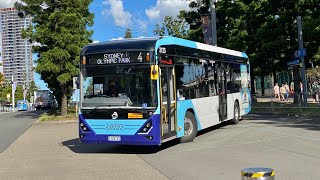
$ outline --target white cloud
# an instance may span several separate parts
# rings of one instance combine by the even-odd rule
[[[97,40],[95,40],[91,43],[96,44],[94,43],[99,43],[101,41]]]
[[[34,42],[33,41],[32,46],[42,46],[42,44],[38,42]]]
[[[147,28],[147,24],[149,24],[145,21],[140,19],[136,19],[135,22],[138,28],[144,30],[148,29]]]
[[[13,4],[17,1],[19,0],[0,0],[0,8],[8,8],[13,7]]]
[[[132,23],[132,16],[130,12],[126,11],[125,11],[122,0],[106,0],[101,3],[104,5],[111,6],[107,8],[109,9],[104,9],[102,12],[103,15],[107,16],[111,15],[113,18],[114,22],[116,26],[127,27],[129,27]]]
[[[120,40],[125,39],[123,37],[119,37],[117,38],[113,38],[110,40]]]
[[[157,0],[156,5],[151,7],[150,8],[145,10],[146,15],[149,19],[150,20],[157,21],[161,21],[163,20],[165,16],[171,16],[176,17],[174,16],[178,15],[180,10],[188,10],[190,9],[189,6],[190,1],[184,0]]]

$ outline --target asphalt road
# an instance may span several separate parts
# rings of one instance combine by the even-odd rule
[[[37,120],[37,119],[41,113],[40,111],[22,111],[20,112],[0,112],[0,153],[2,152],[13,142],[31,126],[33,122]]]
[[[187,180],[199,179],[218,180],[226,180],[241,179],[240,173],[242,169],[250,167],[266,167],[275,169],[275,179],[288,180],[320,180],[320,118],[304,118],[287,116],[251,115],[237,125],[223,124],[200,133],[192,143],[180,144],[173,142],[167,143],[160,147],[93,145],[79,144],[78,137],[77,123],[37,123],[15,141],[7,150],[0,154],[0,177],[4,179],[114,179],[151,179],[156,180],[160,179]]]
[[[240,173],[242,169],[250,167],[259,167],[274,168],[276,175],[276,179],[305,180],[315,180],[320,179],[320,173],[318,169],[320,166],[320,118],[313,119],[291,116],[249,115],[237,125],[229,125],[225,124],[214,127],[205,132],[200,133],[193,143],[171,145],[154,154],[140,154],[139,156],[149,164],[170,179],[192,180],[195,179],[212,179],[216,180],[233,179],[240,179]]]

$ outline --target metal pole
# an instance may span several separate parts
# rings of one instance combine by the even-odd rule
[[[305,61],[303,56],[300,57],[300,62],[302,63],[302,67],[301,71],[303,72],[301,72],[303,87],[303,104],[305,108],[307,105],[307,93],[306,95],[307,89],[307,85],[305,71]],[[299,50],[303,49],[303,38],[302,29],[301,16],[298,16],[297,19],[298,36],[299,48]]]
[[[210,0],[210,7],[211,17],[212,33],[212,44],[213,46],[217,46],[217,38],[216,23],[216,18],[215,5],[214,3],[218,1],[216,0]]]
[[[14,112],[14,108],[15,104],[14,99],[15,99],[14,94],[14,80],[12,75],[12,112]]]

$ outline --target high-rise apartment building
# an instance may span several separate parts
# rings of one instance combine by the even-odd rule
[[[31,17],[21,18],[18,15],[18,11],[14,8],[4,8],[0,10],[1,23],[2,45],[2,51],[3,73],[6,80],[11,81],[13,75],[14,81],[21,85],[25,84],[29,84],[30,81],[33,81],[33,72],[32,49],[32,44],[27,39],[23,39],[21,35],[23,35],[21,31],[29,26],[32,22]]]

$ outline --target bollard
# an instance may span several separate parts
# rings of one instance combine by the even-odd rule
[[[269,168],[246,168],[241,171],[241,176],[242,180],[274,180],[274,170]]]

